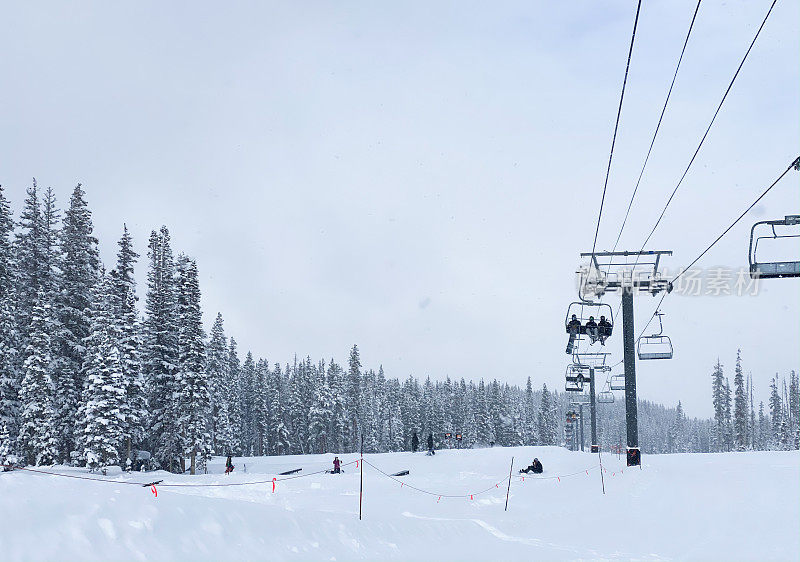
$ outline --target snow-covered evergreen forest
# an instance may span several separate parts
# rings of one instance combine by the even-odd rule
[[[36,465],[73,463],[95,468],[124,464],[144,450],[152,454],[151,466],[176,471],[200,469],[211,455],[270,455],[356,451],[363,435],[365,452],[409,450],[415,432],[422,443],[432,433],[436,447],[472,447],[478,445],[556,445],[564,442],[564,416],[571,398],[528,379],[525,389],[498,381],[492,373],[480,381],[392,378],[379,366],[363,366],[355,344],[345,362],[319,358],[262,358],[237,347],[234,327],[227,326],[218,312],[209,335],[204,331],[197,263],[191,257],[174,252],[167,227],[152,232],[145,248],[138,248],[124,225],[121,229],[116,262],[108,269],[101,263],[85,191],[76,185],[62,214],[52,189],[39,189],[34,182],[16,220],[0,187],[0,460]],[[719,361],[712,373],[714,419],[687,419],[679,402],[674,409],[640,399],[639,408],[640,446],[647,453],[799,448],[797,373],[773,378],[769,403],[754,405],[752,377],[745,377],[741,358],[737,356],[732,389]],[[619,401],[598,405],[598,428],[602,449],[624,441],[624,405]],[[140,304],[133,273],[136,267],[147,267],[147,286]],[[444,439],[445,431],[463,439]]]

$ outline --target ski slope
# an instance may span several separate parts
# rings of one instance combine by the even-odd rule
[[[330,467],[333,455],[233,459],[237,469],[226,477],[223,458],[214,458],[207,476],[178,476],[163,472],[107,475],[108,482],[87,481],[16,470],[0,474],[0,552],[5,560],[164,560],[168,559],[225,560],[519,560],[628,559],[651,560],[797,560],[800,555],[800,451],[714,454],[645,455],[643,468],[629,469],[615,456],[603,455],[605,496],[602,492],[597,456],[549,446],[438,451],[434,457],[408,453],[365,455],[363,521],[358,519],[360,469],[349,463],[343,475],[306,474]],[[504,511],[507,480],[512,454],[516,470],[537,456],[546,468],[541,478],[512,478],[508,512]],[[162,479],[164,484],[239,484],[266,479],[264,484],[214,487],[156,487],[157,497],[150,488],[130,484]],[[303,477],[270,483],[279,472],[301,467]],[[89,477],[85,469],[58,467],[44,470]],[[389,473],[409,468],[410,475],[392,481],[370,465]],[[357,455],[340,455],[344,462],[353,462]],[[411,486],[431,491],[435,496],[413,490]]]

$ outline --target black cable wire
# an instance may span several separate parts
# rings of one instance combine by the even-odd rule
[[[631,210],[633,202],[647,165],[671,96],[684,55],[702,0],[698,0],[675,70],[661,113],[639,175],[632,194],[619,232],[613,248],[612,252],[616,250]]]
[[[727,97],[733,86],[745,62],[773,9],[778,0],[773,0],[771,5],[748,48],[728,86],[709,124],[687,166],[667,201],[658,219],[642,245],[640,251],[642,251],[654,233],[664,216],[666,211],[696,158]]]
[[[683,275],[696,263],[715,245],[764,197],[768,194],[771,189],[793,168],[797,169],[800,165],[800,157],[794,160],[766,190],[762,192],[760,196],[731,223],[720,235],[671,281],[673,283]]]
[[[641,0],[638,3],[630,44],[623,83],[620,98],[615,124],[610,153],[601,201],[594,238],[592,249],[592,256],[594,256],[604,204],[610,173],[611,166],[621,113],[632,53],[641,5]]]
[[[780,175],[772,184],[764,190],[754,202],[750,205],[710,244],[686,267],[681,270],[669,283],[674,283],[682,276],[722,239],[733,227],[769,193],[791,169],[800,170],[800,156],[797,157]],[[640,339],[658,312],[667,294],[668,293],[664,292],[652,315],[642,331],[638,339]]]

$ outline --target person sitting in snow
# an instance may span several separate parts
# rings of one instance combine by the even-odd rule
[[[333,461],[333,470],[330,472],[333,474],[337,474],[341,473],[341,462],[337,455]]]
[[[520,470],[520,473],[533,473],[540,474],[544,471],[541,462],[536,457],[531,464],[525,468]]]
[[[228,455],[226,462],[226,467],[225,474],[228,474],[233,471],[235,467],[234,466],[232,462],[232,457]]]

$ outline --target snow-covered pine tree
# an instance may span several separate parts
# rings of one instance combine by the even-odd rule
[[[271,397],[271,409],[277,421],[273,431],[274,431],[275,454],[289,454],[292,448],[290,432],[286,422],[288,415],[285,407],[288,383],[282,371],[279,363],[275,363],[272,373],[274,385],[278,390]]]
[[[361,381],[361,364],[359,350],[355,343],[351,349],[348,363],[349,367],[347,382],[347,401],[346,405],[348,416],[348,422],[349,430],[345,446],[347,450],[353,452],[357,451],[360,445],[360,439],[359,435],[361,431],[360,422],[362,412],[361,395],[362,388]]]
[[[313,393],[313,398],[308,416],[309,421],[308,436],[308,445],[307,452],[312,453],[323,453],[328,452],[330,419],[332,415],[333,406],[331,396],[327,386],[322,378],[315,386]]]
[[[783,406],[781,396],[778,390],[778,379],[777,375],[771,380],[770,389],[769,408],[770,412],[771,424],[769,440],[769,449],[782,449],[782,429],[781,425],[783,417]]]
[[[547,388],[546,384],[543,384],[538,415],[538,433],[540,437],[539,445],[556,445],[558,442],[558,423],[554,413],[553,402],[551,395]]]
[[[725,425],[725,437],[724,442],[726,451],[731,451],[735,448],[734,439],[734,435],[732,415],[733,415],[732,402],[732,394],[729,380],[726,376],[725,381],[723,398]]]
[[[768,450],[770,442],[770,425],[768,417],[765,413],[764,404],[762,400],[759,404],[757,438],[756,450]]]
[[[328,366],[327,375],[327,383],[331,393],[331,425],[329,450],[337,452],[343,452],[346,439],[346,433],[348,426],[346,412],[346,383],[344,370],[337,364],[332,359]]]
[[[177,261],[178,323],[178,426],[182,438],[183,454],[190,457],[190,474],[196,474],[199,457],[200,466],[204,467],[212,452],[211,436],[208,425],[211,412],[211,400],[209,392],[205,361],[205,336],[202,324],[202,315],[200,303],[201,296],[196,262],[181,254]]]
[[[713,369],[712,376],[712,399],[714,411],[714,426],[712,436],[713,446],[713,450],[718,452],[725,450],[725,437],[727,424],[725,414],[725,382],[724,378],[723,367],[718,359]]]
[[[686,452],[686,437],[685,433],[686,429],[686,421],[681,402],[679,400],[676,410],[673,422],[668,431],[668,452],[671,453]]]
[[[249,350],[239,371],[238,384],[238,394],[240,407],[241,417],[240,433],[243,447],[243,454],[248,455],[253,454],[254,446],[254,391],[255,369],[255,361],[252,354]]]
[[[793,437],[793,449],[800,449],[800,387],[798,381],[798,375],[793,369],[790,374],[788,401],[790,425],[790,432]]]
[[[254,385],[254,422],[255,444],[255,455],[261,455],[268,454],[271,418],[269,410],[268,383],[270,377],[269,364],[265,359],[259,359],[256,365],[256,371]]]
[[[135,289],[134,266],[139,256],[133,249],[132,237],[124,224],[123,235],[118,243],[117,266],[111,273],[113,284],[113,298],[115,322],[118,328],[118,346],[126,393],[123,408],[125,423],[124,433],[125,449],[125,458],[131,459],[133,445],[137,446],[144,440],[146,428],[147,407],[140,363],[140,352],[142,344],[141,332],[136,305],[137,300]]]
[[[227,359],[227,372],[228,390],[227,395],[228,401],[228,418],[231,431],[229,444],[231,452],[238,455],[243,454],[243,450],[244,444],[242,439],[241,428],[243,423],[239,382],[240,378],[241,365],[237,350],[237,344],[232,335],[229,339],[229,345]]]
[[[232,432],[228,410],[230,388],[228,372],[228,356],[227,341],[224,331],[224,323],[222,314],[218,313],[212,328],[210,340],[207,347],[207,355],[206,368],[211,398],[211,428],[213,444],[215,454],[222,455],[232,454],[231,442]]]
[[[14,244],[16,283],[16,320],[20,337],[20,345],[23,350],[27,349],[32,327],[32,315],[34,306],[41,304],[40,293],[47,295],[47,281],[50,275],[46,254],[44,227],[37,185],[34,178],[32,186],[27,189],[27,195],[20,218]]]
[[[43,465],[56,463],[58,453],[56,414],[54,407],[54,387],[51,375],[51,340],[49,335],[52,331],[52,313],[43,290],[38,294],[42,304],[35,304],[32,309],[29,342],[25,352],[20,393],[22,407],[19,446],[28,464]]]
[[[18,433],[19,411],[19,351],[20,340],[17,326],[14,320],[15,312],[15,297],[14,288],[16,284],[14,268],[14,252],[11,239],[14,226],[9,202],[4,195],[2,186],[0,186],[0,426],[5,426],[8,436],[5,442],[10,454],[14,448],[12,442]]]
[[[120,464],[120,449],[124,446],[126,422],[125,408],[127,387],[119,349],[120,332],[115,315],[115,304],[114,281],[110,275],[103,275],[93,292],[94,296],[89,313],[90,333],[85,339],[86,347],[83,375],[86,381],[83,393],[82,416],[81,425],[83,432],[80,442],[84,448],[83,453],[89,467],[95,469]]]
[[[747,425],[748,421],[747,402],[744,383],[744,377],[741,362],[741,350],[737,350],[734,383],[735,390],[734,399],[733,423],[734,427],[734,442],[736,450],[743,451],[747,449]]]
[[[64,216],[60,237],[61,256],[59,262],[58,290],[54,305],[58,327],[54,343],[55,351],[53,374],[57,400],[58,433],[60,457],[63,461],[69,458],[69,452],[75,448],[74,427],[78,421],[76,416],[84,384],[82,369],[86,353],[84,342],[90,331],[89,311],[94,286],[98,282],[99,262],[97,240],[94,236],[91,216],[82,187],[78,184],[71,195],[69,207]],[[44,217],[46,223],[52,221],[48,217],[54,213],[48,209],[53,207],[49,193],[45,200]],[[45,224],[45,234],[52,228]]]
[[[8,429],[8,424],[4,421],[0,421],[0,465],[13,464],[15,461],[15,457],[13,454],[12,438]]]
[[[150,236],[149,249],[148,287],[145,305],[146,316],[144,324],[141,363],[148,391],[149,419],[149,439],[152,445],[153,455],[162,468],[174,471],[178,460],[183,452],[179,437],[177,398],[179,391],[178,336],[177,296],[175,286],[175,273],[169,233],[165,226],[159,232],[153,231]]]

